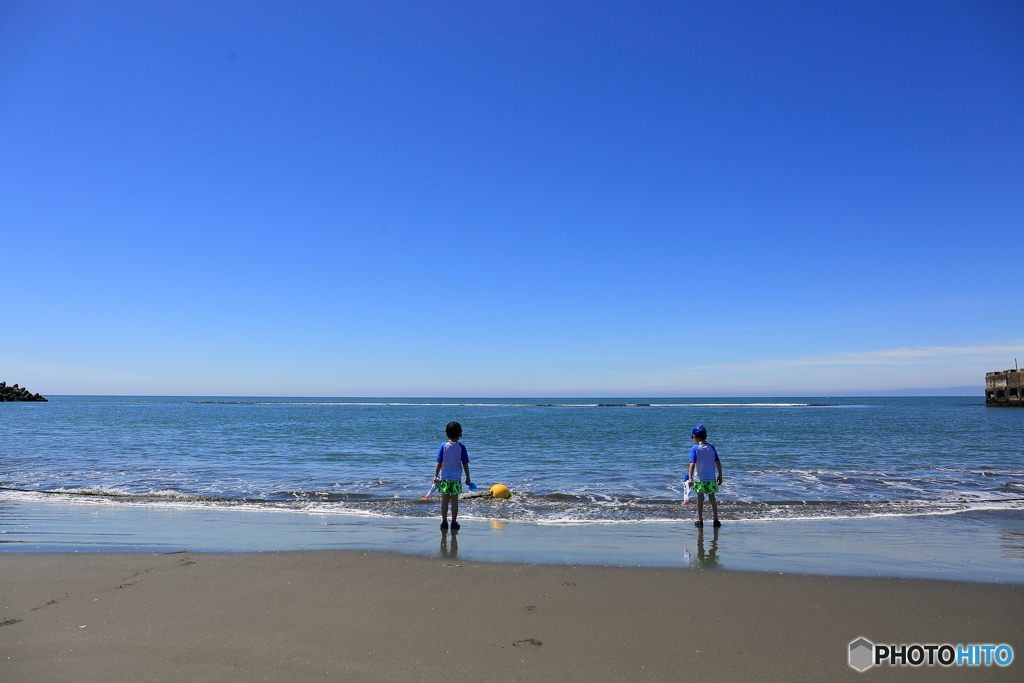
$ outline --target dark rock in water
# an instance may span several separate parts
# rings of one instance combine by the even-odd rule
[[[17,383],[12,386],[7,386],[6,382],[0,382],[0,402],[31,401],[36,401],[47,402],[46,398],[41,396],[39,393],[31,394],[26,388],[20,387]]]

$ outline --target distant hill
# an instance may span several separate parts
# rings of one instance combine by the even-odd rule
[[[0,402],[33,401],[39,401],[46,402],[47,400],[38,393],[32,394],[25,388],[20,387],[16,382],[13,386],[7,386],[6,382],[0,382]]]

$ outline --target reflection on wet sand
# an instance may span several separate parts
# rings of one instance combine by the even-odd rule
[[[1024,531],[1013,529],[1005,529],[1000,532],[1001,546],[1005,557],[1013,559],[1024,559]]]
[[[450,544],[449,546],[449,532],[443,529],[441,533],[440,550],[440,554],[443,559],[458,559],[458,542],[457,538],[458,534],[458,530],[452,530]]]
[[[705,547],[704,528],[698,528],[697,545],[697,556],[694,564],[705,567],[713,567],[719,565],[718,547],[719,527],[713,527],[713,531],[710,543],[710,548],[706,551]]]

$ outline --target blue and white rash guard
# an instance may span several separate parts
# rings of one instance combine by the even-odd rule
[[[717,480],[717,469],[715,464],[719,459],[716,449],[711,444],[699,444],[691,447],[689,462],[695,463],[694,481],[709,482],[713,482]]]
[[[443,480],[462,480],[462,463],[468,464],[469,462],[467,450],[461,443],[449,441],[441,445],[435,462],[443,463],[440,471],[439,478]]]

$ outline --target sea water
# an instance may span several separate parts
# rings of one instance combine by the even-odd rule
[[[0,404],[0,552],[391,550],[455,560],[679,567],[1024,583],[1024,410],[986,408],[980,398],[802,399],[541,399],[537,400],[53,397],[49,403]],[[460,533],[438,531],[438,498],[424,503],[445,423],[460,420],[478,492],[462,497]],[[719,495],[722,528],[694,528],[694,504],[682,504],[691,426],[704,423],[721,455],[726,480]],[[514,491],[509,501],[487,497],[488,486],[503,482]]]
[[[463,497],[461,518],[560,524],[676,521],[692,517],[694,504],[682,505],[692,425],[704,424],[721,457],[725,477],[719,498],[723,520],[860,519],[944,514],[990,510],[1024,510],[1024,410],[985,408],[982,397],[738,399],[342,399],[56,396],[47,403],[0,403],[0,499],[247,510],[290,510],[399,519],[437,515],[436,504],[424,502],[447,421],[461,422],[477,493]],[[488,497],[489,485],[502,482],[514,492],[508,501]]]

